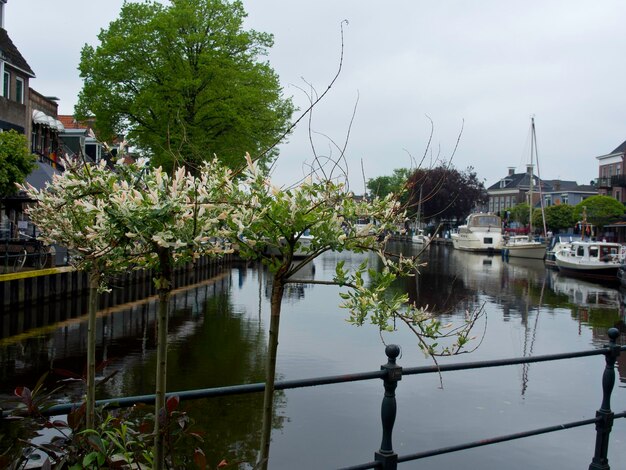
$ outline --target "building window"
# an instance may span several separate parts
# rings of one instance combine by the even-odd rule
[[[569,201],[568,194],[562,194],[561,196],[561,200],[562,204],[569,204]]]
[[[8,99],[10,96],[10,74],[8,71],[4,71],[3,80],[3,96]]]
[[[16,77],[15,94],[15,101],[21,104],[24,104],[24,81],[22,78]]]
[[[544,203],[546,207],[548,207],[552,205],[552,196],[550,195],[546,195],[545,197],[545,201]]]

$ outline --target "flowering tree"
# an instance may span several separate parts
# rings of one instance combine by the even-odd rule
[[[37,202],[27,210],[32,221],[39,227],[41,234],[40,238],[49,244],[56,243],[66,246],[74,255],[73,259],[77,268],[87,272],[89,279],[87,374],[86,413],[86,427],[90,429],[94,427],[95,380],[96,363],[95,358],[96,328],[96,317],[99,291],[105,288],[104,276],[123,268],[127,261],[127,247],[124,243],[124,234],[108,220],[106,212],[115,182],[118,176],[106,168],[104,161],[97,165],[85,164],[69,161],[64,162],[66,170],[62,175],[55,174],[51,183],[42,190],[38,190],[30,185],[19,187]]]
[[[368,320],[382,330],[393,330],[393,318],[399,318],[408,324],[417,335],[420,347],[428,354],[452,354],[459,351],[468,340],[467,332],[473,323],[473,318],[468,319],[467,327],[454,332],[454,341],[445,348],[438,348],[429,341],[446,335],[440,322],[424,309],[409,304],[407,294],[387,292],[392,282],[400,276],[414,276],[419,266],[419,259],[388,254],[384,249],[388,234],[403,226],[405,217],[393,195],[380,199],[367,200],[356,198],[347,190],[343,182],[329,178],[308,179],[293,188],[281,189],[272,184],[266,172],[259,169],[248,155],[242,183],[238,185],[230,185],[224,193],[225,200],[233,210],[225,220],[230,231],[229,238],[238,241],[240,255],[246,259],[259,260],[268,266],[273,276],[268,354],[267,358],[262,437],[259,461],[262,468],[267,468],[269,455],[275,374],[281,306],[285,285],[292,282],[301,282],[338,285],[348,287],[348,291],[341,294],[343,307],[349,310],[349,322],[361,326]],[[297,273],[305,265],[325,252],[346,250],[360,253],[368,251],[376,252],[382,261],[382,271],[373,270],[366,261],[353,271],[347,270],[342,263],[337,265],[335,279],[331,281],[304,281],[297,279]],[[304,257],[301,263],[293,264],[295,252]],[[309,244],[304,244],[302,237],[306,234],[312,236]],[[364,218],[374,221],[366,225],[357,223]]]
[[[121,167],[123,177],[114,183],[107,208],[107,217],[111,224],[124,234],[125,241],[132,245],[132,258],[137,266],[154,269],[157,274],[154,281],[158,292],[159,304],[157,319],[157,360],[156,383],[154,468],[164,468],[164,437],[161,431],[165,414],[166,373],[167,369],[167,342],[169,301],[173,285],[173,271],[176,266],[192,260],[204,254],[217,255],[230,251],[229,245],[220,236],[222,221],[227,216],[223,204],[219,203],[219,194],[230,185],[230,171],[213,160],[205,165],[199,177],[194,176],[183,167],[170,176],[160,168],[150,169],[142,163]]]
[[[95,331],[98,290],[105,288],[102,275],[129,268],[150,268],[156,271],[155,283],[159,296],[156,386],[155,450],[154,454],[155,468],[162,468],[164,455],[161,428],[165,403],[167,352],[168,308],[173,279],[173,270],[176,266],[206,254],[223,254],[231,249],[220,235],[220,227],[226,214],[218,196],[222,190],[230,185],[230,170],[213,161],[206,164],[200,176],[196,177],[182,168],[170,177],[159,168],[150,170],[145,159],[126,165],[121,157],[115,171],[107,169],[104,162],[98,165],[69,165],[69,169],[40,192],[31,186],[24,188],[38,202],[29,211],[31,219],[39,226],[44,240],[63,244],[78,256],[77,268],[89,271],[90,287],[88,339],[87,396],[87,428],[92,430],[94,423],[95,382]]]

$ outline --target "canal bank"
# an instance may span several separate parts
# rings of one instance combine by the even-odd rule
[[[77,270],[72,267],[67,266],[55,268],[0,274],[0,314],[23,311],[29,311],[35,308],[45,312],[46,307],[70,299],[70,305],[77,304],[86,307],[88,288],[88,276],[86,272]],[[141,299],[156,294],[153,281],[154,275],[152,270],[137,269],[113,276],[108,283],[111,291],[101,294],[99,308],[106,308]],[[194,263],[189,263],[176,269],[174,273],[174,287],[186,286],[215,276],[234,260],[231,254],[221,258],[201,257]]]

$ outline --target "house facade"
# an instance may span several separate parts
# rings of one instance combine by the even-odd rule
[[[64,151],[69,157],[84,158],[93,162],[99,162],[107,153],[102,143],[95,138],[93,128],[93,120],[84,122],[78,121],[71,115],[60,115],[59,118],[65,129],[60,133],[60,137],[64,145]]]
[[[599,194],[610,196],[623,203],[626,202],[626,176],[624,173],[626,147],[626,140],[609,154],[596,157],[599,163],[599,176],[596,184]]]
[[[501,215],[516,205],[522,203],[527,203],[534,206],[540,203],[540,194],[550,193],[553,188],[547,181],[540,180],[533,172],[533,165],[527,165],[527,171],[523,173],[516,173],[514,167],[510,167],[506,176],[496,183],[491,186],[487,189],[488,197],[488,211]],[[532,201],[529,200],[530,192],[530,186],[531,180],[533,186]]]
[[[62,122],[57,119],[58,113],[58,98],[44,96],[31,88],[29,105],[30,105],[31,124],[30,147],[32,153],[38,156],[40,161],[44,162],[51,165],[56,168],[62,153],[62,142],[59,135],[65,130]]]
[[[546,182],[551,189],[542,194],[544,201],[544,207],[563,204],[576,205],[588,197],[599,194],[596,187],[591,185],[578,185],[576,181],[556,180],[547,180]]]
[[[0,75],[2,79],[2,85],[0,89],[0,130],[9,130],[13,129],[22,134],[29,136],[31,132],[31,118],[29,114],[29,80],[36,77],[34,72],[11,40],[7,32],[4,28],[4,10],[7,0],[0,0]]]

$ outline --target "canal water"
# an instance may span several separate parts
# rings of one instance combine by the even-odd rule
[[[445,323],[461,324],[469,312],[484,312],[474,329],[476,351],[438,360],[442,364],[576,351],[600,347],[607,342],[606,329],[615,326],[625,333],[623,293],[615,287],[571,279],[545,268],[542,261],[511,259],[455,251],[451,248],[432,246],[422,256],[424,264],[418,277],[400,282],[393,288],[408,292],[410,299],[440,315]],[[394,448],[400,455],[594,417],[600,405],[604,356],[479,370],[442,373],[441,379],[435,374],[402,377],[397,389],[398,414],[393,435]],[[171,302],[168,391],[262,382],[266,350],[270,289],[267,270],[255,265],[235,265],[218,277],[178,291]],[[372,460],[381,440],[380,408],[384,388],[379,380],[277,392],[270,469],[315,469],[348,466]],[[384,346],[393,343],[401,346],[400,366],[409,367],[433,364],[419,350],[416,337],[399,322],[395,332],[381,334],[373,325],[354,327],[346,322],[347,313],[339,307],[339,287],[305,284],[289,284],[285,295],[278,352],[277,381],[377,370],[386,361]],[[17,385],[33,385],[44,371],[64,369],[81,374],[86,348],[86,318],[81,314],[56,316],[34,328],[12,331],[11,312],[0,323],[0,394],[7,397]],[[116,373],[100,390],[98,399],[154,392],[156,300],[151,298],[100,312],[98,358],[109,361],[104,374]],[[404,464],[399,468],[442,469],[479,468],[484,469],[587,468],[593,455],[595,436],[594,426],[588,426]],[[262,419],[262,394],[194,401],[186,406],[205,438],[205,450],[214,468],[223,459],[247,469],[255,459]],[[352,266],[361,263],[366,255],[327,253],[301,272],[303,279],[331,280],[338,260]],[[609,457],[612,468],[626,468],[626,420],[617,420],[612,431]],[[611,406],[617,411],[626,410],[626,358],[618,361],[618,377]],[[81,397],[80,384],[69,384],[63,391],[68,400]],[[397,244],[391,248],[410,252],[416,248]]]

